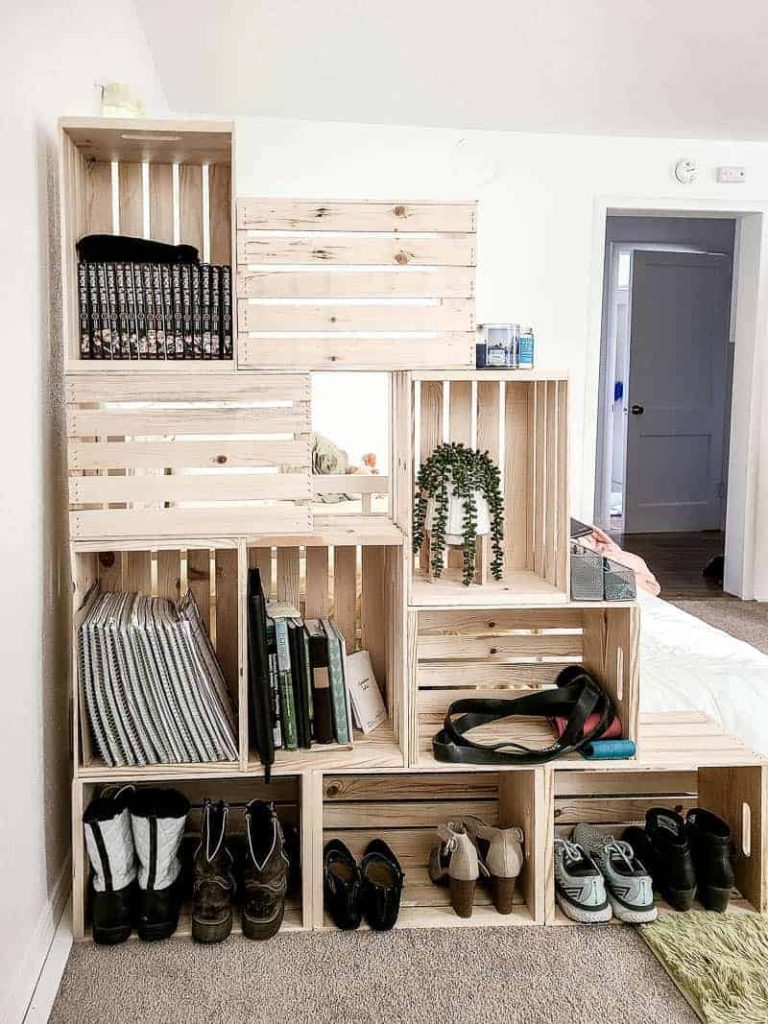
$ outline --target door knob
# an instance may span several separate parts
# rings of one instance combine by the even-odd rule
[[[642,415],[644,412],[644,407],[641,405],[635,404],[631,406],[631,411],[633,415]]]

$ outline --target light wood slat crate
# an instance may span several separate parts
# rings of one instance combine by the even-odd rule
[[[765,870],[768,853],[768,766],[764,764],[701,767],[697,770],[662,771],[556,772],[550,797],[548,848],[546,854],[545,883],[547,924],[575,924],[557,908],[554,897],[554,837],[569,837],[576,822],[588,822],[619,839],[628,825],[643,825],[647,809],[660,806],[685,814],[689,808],[699,806],[715,812],[730,825],[735,843],[734,871],[737,885],[728,912],[737,913],[752,909],[764,914],[768,909],[768,877]],[[675,912],[658,896],[657,905],[660,912]]]
[[[487,452],[500,470],[504,503],[504,567],[502,580],[466,587],[461,584],[461,552],[451,551],[442,578],[429,581],[425,548],[413,560],[410,603],[419,606],[485,606],[557,604],[565,602],[568,594],[569,534],[567,430],[567,378],[563,373],[543,371],[472,371],[428,370],[396,375],[393,389],[395,430],[399,449],[393,475],[393,504],[395,521],[410,538],[412,531],[412,512],[419,468],[441,442],[458,442]]]
[[[249,369],[318,369],[385,370],[435,366],[474,366],[474,270],[476,259],[476,203],[448,203],[270,199],[240,198],[237,205],[237,274],[239,367]]]
[[[248,567],[259,569],[265,594],[273,600],[292,602],[304,618],[328,618],[333,620],[344,637],[348,654],[362,649],[369,652],[374,673],[389,714],[389,720],[367,736],[355,729],[353,745],[316,744],[309,750],[277,751],[275,772],[318,769],[403,767],[405,760],[405,744],[407,740],[407,696],[405,686],[405,648],[404,554],[401,546],[339,544],[335,546],[262,546],[247,548]],[[253,772],[262,771],[257,752],[252,747],[247,768]]]
[[[226,837],[229,845],[244,842],[244,807],[252,799],[272,801],[283,826],[290,824],[297,830],[300,863],[295,873],[296,877],[287,894],[285,916],[281,930],[288,932],[309,929],[311,925],[312,852],[311,810],[309,802],[310,784],[307,778],[286,775],[268,785],[262,780],[244,777],[225,776],[212,780],[176,780],[172,786],[183,793],[190,802],[191,806],[180,854],[185,870],[192,861],[199,838],[202,807],[205,799],[224,799],[231,805]],[[90,938],[89,881],[91,875],[81,818],[86,807],[104,788],[97,783],[76,781],[73,785],[73,877],[72,930],[76,941]],[[191,937],[191,905],[186,901],[182,906],[176,937]],[[241,933],[239,904],[235,909],[233,935]],[[139,788],[149,785],[139,777],[128,780]]]
[[[151,547],[115,551],[109,550],[73,552],[72,559],[74,617],[72,635],[72,748],[75,753],[75,779],[122,781],[142,778],[167,780],[184,777],[229,775],[247,766],[247,695],[242,668],[244,657],[245,633],[244,627],[245,547],[236,540],[202,539],[180,549],[159,541]],[[236,738],[240,753],[238,762],[213,762],[114,767],[106,766],[94,746],[79,677],[78,654],[79,628],[93,600],[95,583],[102,592],[136,592],[177,601],[191,590],[220,663],[236,713]]]
[[[431,739],[440,730],[449,704],[465,697],[489,697],[510,699],[553,684],[558,674],[568,664],[583,664],[611,696],[622,724],[624,736],[638,743],[640,757],[638,648],[640,612],[636,605],[594,607],[589,605],[530,609],[504,608],[491,610],[410,610],[408,621],[408,647],[412,654],[411,764],[436,768]],[[472,736],[483,743],[511,739],[537,749],[550,745],[555,737],[544,719],[522,719],[506,720],[474,731]],[[586,765],[578,753],[557,762],[558,767]]]
[[[73,540],[241,535],[270,531],[284,534],[309,531],[311,527],[310,412],[310,380],[308,374],[232,377],[225,383],[222,377],[162,375],[155,379],[127,373],[116,387],[112,374],[69,375],[65,383],[69,466],[70,532]]]
[[[119,233],[177,244],[191,244],[199,250],[201,261],[232,266],[234,299],[234,125],[224,121],[128,120],[105,118],[64,118],[60,120],[60,189],[65,358],[67,368],[88,372],[111,371],[157,374],[166,369],[184,373],[233,374],[236,359],[206,361],[204,368],[198,360],[89,360],[80,358],[76,242],[85,235],[95,233]],[[233,347],[237,344],[233,322]]]
[[[322,775],[322,830],[316,830],[314,860],[313,927],[333,927],[324,915],[322,899],[322,846],[333,837],[343,840],[357,859],[361,858],[368,841],[379,837],[389,844],[406,874],[397,928],[535,925],[544,921],[546,891],[544,887],[548,818],[543,812],[549,806],[552,774],[542,769],[527,769],[509,773],[483,772],[451,775],[416,773]],[[451,909],[448,890],[431,882],[427,870],[430,851],[437,838],[436,827],[441,823],[460,820],[465,815],[477,815],[491,825],[522,827],[524,835],[524,861],[512,914],[498,915],[487,891],[479,884],[476,890],[473,916],[468,919],[459,918]]]

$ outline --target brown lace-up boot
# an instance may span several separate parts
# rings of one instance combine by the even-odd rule
[[[233,919],[232,901],[236,884],[232,872],[233,858],[226,844],[226,830],[229,808],[224,801],[212,802],[206,799],[203,810],[200,843],[194,856],[194,892],[192,914],[192,935],[194,940],[203,943],[221,942],[230,935]]]
[[[242,929],[247,938],[260,940],[269,939],[277,933],[283,921],[289,870],[289,859],[286,853],[283,832],[272,803],[254,800],[247,805],[245,815],[246,846],[243,876],[243,890]]]

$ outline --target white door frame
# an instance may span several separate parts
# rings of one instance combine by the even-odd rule
[[[768,600],[768,526],[759,533],[758,523],[768,524],[768,409],[760,409],[768,361],[763,354],[768,313],[768,233],[765,228],[768,204],[684,197],[667,199],[612,196],[597,196],[594,210],[592,268],[585,373],[585,440],[582,473],[587,486],[583,504],[593,506],[595,489],[598,401],[607,215],[720,216],[736,219],[731,334],[735,345],[734,358],[726,523],[726,572],[723,589],[744,599]],[[762,480],[757,472],[761,449],[764,454]]]

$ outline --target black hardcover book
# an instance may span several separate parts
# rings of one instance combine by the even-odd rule
[[[192,268],[188,265],[182,265],[181,270],[182,305],[183,334],[184,342],[184,359],[194,359],[192,329],[192,285],[191,274]]]
[[[185,358],[183,319],[182,286],[181,267],[173,264],[170,269],[171,275],[172,308],[173,312],[173,331],[175,342],[175,354],[177,359]]]
[[[268,652],[267,641],[266,601],[258,569],[249,569],[247,581],[248,629],[248,668],[250,699],[250,738],[258,753],[265,770],[265,780],[269,782],[271,766],[274,762],[275,754]]]
[[[146,310],[146,299],[143,280],[142,264],[133,264],[134,291],[136,314],[138,357],[145,360],[148,355],[148,344]]]
[[[78,295],[79,313],[80,359],[92,359],[90,312],[88,280],[88,269],[86,263],[80,262],[78,266]]]
[[[311,745],[311,724],[309,711],[307,678],[308,666],[306,662],[306,651],[304,643],[304,622],[299,619],[288,619],[287,622],[292,683],[296,716],[297,734],[299,748],[308,749]]]
[[[109,325],[111,349],[111,354],[113,359],[120,359],[121,355],[118,325],[117,292],[115,268],[115,263],[108,263],[104,265],[106,270],[107,292],[109,311]]]
[[[307,619],[305,624],[309,637],[309,645],[313,685],[313,714],[315,739],[320,743],[330,743],[334,740],[327,636],[319,619]]]
[[[97,279],[99,314],[101,327],[102,359],[112,359],[112,352],[107,277],[106,265],[100,262],[97,266]]]
[[[171,267],[167,263],[160,266],[162,302],[164,317],[166,359],[176,359],[176,340],[174,330],[174,316],[171,277]]]
[[[130,356],[130,342],[128,320],[125,265],[121,263],[115,263],[115,271],[117,306],[117,315],[120,358],[128,360]]]
[[[228,359],[233,359],[232,321],[231,267],[223,265],[220,269],[221,287],[221,358]]]
[[[202,359],[211,359],[212,355],[211,340],[211,266],[207,264],[200,264],[200,278],[202,350]]]
[[[103,359],[103,350],[101,328],[97,268],[97,264],[87,264],[87,271],[90,319],[91,347],[91,356],[95,359]]]
[[[192,266],[190,269],[191,283],[193,358],[198,359],[202,359],[202,333],[201,310],[201,275],[199,266]]]
[[[132,359],[138,359],[139,355],[137,324],[137,313],[133,264],[128,263],[123,264],[125,284],[126,314],[129,356]]]
[[[163,359],[167,357],[165,326],[165,312],[163,304],[161,276],[161,270],[160,265],[154,263],[151,267],[153,303],[155,318],[155,328],[158,359]]]
[[[212,358],[217,359],[221,357],[220,316],[220,267],[216,265],[212,265],[210,269],[211,273],[210,290],[211,312],[210,326],[211,340],[211,354]]]
[[[143,285],[147,340],[147,355],[149,359],[156,359],[158,355],[153,287],[152,282],[152,264],[141,264],[141,274]]]

